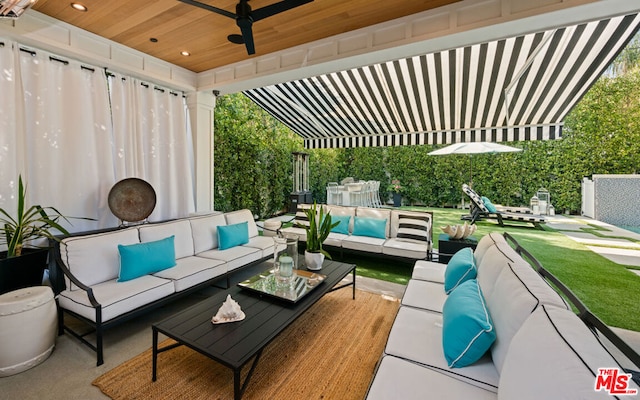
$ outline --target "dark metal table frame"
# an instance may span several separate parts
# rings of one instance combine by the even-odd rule
[[[260,296],[253,292],[234,286],[184,310],[162,321],[152,325],[153,340],[152,361],[152,382],[157,380],[157,362],[158,354],[184,345],[233,370],[234,376],[234,399],[239,400],[243,395],[262,354],[263,349],[295,320],[327,293],[352,285],[352,298],[355,299],[356,279],[356,265],[327,260],[324,264],[321,273],[328,277],[295,305],[266,296]],[[229,293],[239,303],[246,315],[245,321],[216,325],[211,323],[211,319]],[[158,349],[158,336],[159,332],[178,342]],[[242,368],[253,358],[251,366],[243,382],[241,382]],[[352,282],[344,284],[339,284],[351,272]],[[271,264],[265,263],[265,271]]]

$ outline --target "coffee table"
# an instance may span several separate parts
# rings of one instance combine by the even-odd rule
[[[152,381],[156,381],[158,354],[184,345],[200,353],[233,370],[234,376],[234,399],[240,400],[258,363],[263,350],[273,339],[328,292],[352,286],[352,298],[355,299],[356,265],[326,260],[320,273],[326,276],[323,282],[294,304],[268,296],[262,296],[252,291],[235,286],[221,292],[170,317],[152,325],[153,338],[152,365]],[[224,324],[213,324],[211,320],[229,293],[239,303],[246,316],[245,320]],[[173,339],[178,343],[158,348],[158,336],[159,332]],[[252,358],[253,362],[243,383],[241,381],[241,373],[243,368]],[[338,285],[350,272],[353,276],[352,282]],[[273,266],[271,262],[264,262],[265,271]]]

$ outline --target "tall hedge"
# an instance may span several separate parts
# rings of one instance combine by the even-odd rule
[[[594,174],[636,174],[640,167],[640,70],[636,69],[616,77],[602,77],[590,90],[566,118],[561,140],[506,143],[521,148],[523,152],[498,154],[430,156],[429,152],[440,146],[411,146],[380,148],[326,149],[310,150],[310,188],[317,202],[326,202],[326,187],[328,182],[341,180],[346,177],[381,181],[383,201],[388,200],[387,185],[394,179],[401,181],[405,204],[421,204],[431,206],[455,206],[465,201],[460,186],[469,181],[472,170],[473,188],[496,203],[525,206],[540,187],[549,190],[553,204],[559,212],[579,213],[581,208],[581,184],[583,177],[590,177]],[[216,209],[225,210],[250,207],[260,218],[286,210],[292,188],[292,151],[304,151],[301,139],[241,94],[220,97],[216,108],[215,123],[215,193]]]

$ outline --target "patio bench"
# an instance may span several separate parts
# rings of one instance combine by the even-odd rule
[[[103,331],[109,328],[220,280],[226,279],[226,288],[230,284],[229,275],[238,269],[257,264],[272,256],[274,247],[273,238],[260,236],[250,209],[224,213],[216,213],[157,223],[147,223],[136,226],[73,234],[53,244],[54,262],[51,266],[58,309],[58,330],[60,335],[66,331],[97,352],[97,365],[103,364]],[[90,325],[91,331],[80,334],[63,322],[66,313]],[[95,332],[95,345],[84,337]]]
[[[585,399],[610,398],[607,388],[615,390],[601,373],[601,369],[617,373],[629,381],[625,390],[638,391],[640,356],[585,307],[570,290],[545,269],[508,234],[491,233],[481,238],[475,251],[463,248],[448,265],[425,261],[416,262],[411,279],[407,286],[384,350],[367,393],[367,399],[529,399],[566,398]],[[637,380],[628,379],[626,374],[630,374]]]
[[[429,212],[379,208],[342,206],[334,205],[322,205],[325,213],[329,213],[334,221],[340,221],[340,225],[333,229],[323,244],[330,252],[333,248],[341,253],[348,252],[379,256],[387,256],[398,260],[402,260],[412,263],[418,260],[430,260],[432,256],[432,242],[433,214]],[[304,210],[310,208],[311,204],[298,204],[297,211],[291,227],[283,228],[281,232],[297,236],[300,241],[306,242],[306,232],[304,227],[309,225]]]

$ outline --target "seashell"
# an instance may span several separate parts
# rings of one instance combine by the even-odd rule
[[[228,295],[225,301],[219,309],[215,316],[212,318],[212,322],[215,324],[238,321],[242,320],[246,317],[240,306],[236,301],[232,299],[230,295]]]
[[[448,225],[440,227],[443,232],[447,234],[450,238],[455,240],[464,239],[471,235],[476,231],[477,227],[475,224],[469,224],[466,222],[462,225]]]

